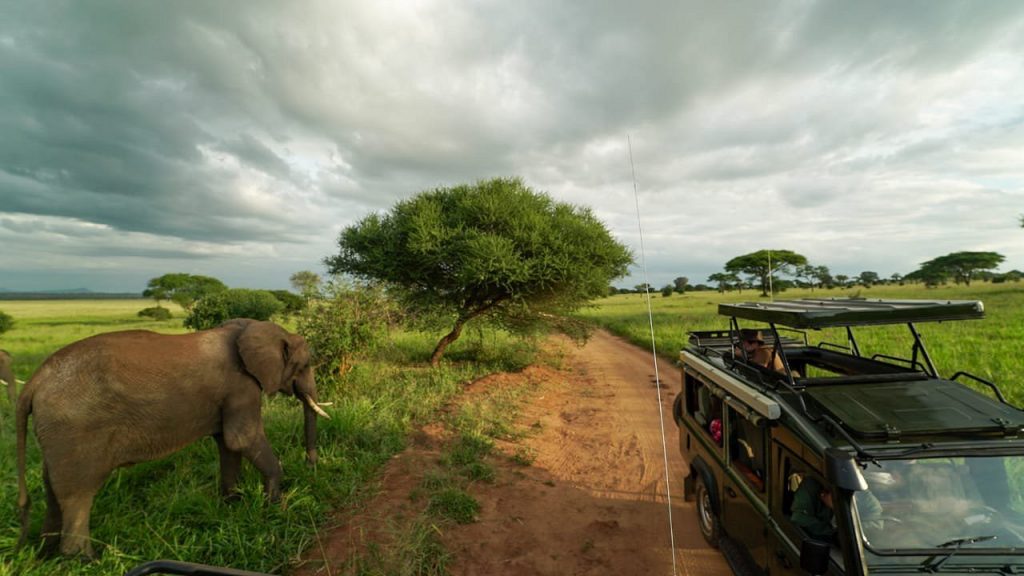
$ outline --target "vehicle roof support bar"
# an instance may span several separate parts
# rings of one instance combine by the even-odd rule
[[[913,356],[912,361],[916,362],[919,351],[932,377],[939,378],[938,373],[926,349],[921,336],[916,329],[912,321],[908,326],[914,338]]]
[[[855,356],[861,356],[860,352],[859,347],[855,338],[851,327],[847,325],[846,329],[848,340]]]

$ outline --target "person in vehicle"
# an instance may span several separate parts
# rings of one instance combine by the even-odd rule
[[[780,372],[785,372],[784,366],[777,352],[770,346],[765,346],[765,342],[761,331],[753,329],[742,329],[739,331],[740,341],[740,347],[735,350],[735,354],[739,357],[744,358],[753,363]]]
[[[810,537],[832,543],[836,542],[836,528],[833,523],[834,517],[832,506],[832,494],[816,479],[807,475],[801,482],[794,494],[790,518],[793,523],[800,528]]]

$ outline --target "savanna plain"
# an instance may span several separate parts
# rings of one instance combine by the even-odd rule
[[[450,527],[472,522],[479,507],[475,490],[493,480],[497,460],[528,468],[532,462],[530,451],[498,452],[494,444],[518,440],[536,431],[516,418],[536,393],[535,385],[484,396],[463,394],[470,384],[490,375],[521,372],[534,365],[559,371],[562,358],[537,338],[519,338],[498,330],[473,328],[455,343],[439,367],[430,367],[428,360],[438,334],[393,329],[384,345],[354,354],[350,369],[342,374],[318,374],[319,400],[330,403],[331,420],[320,420],[318,443],[321,458],[315,470],[306,466],[302,443],[301,408],[293,398],[266,398],[263,415],[268,437],[284,468],[284,493],[280,505],[264,502],[258,473],[246,466],[239,501],[225,502],[218,496],[217,451],[214,442],[204,439],[167,458],[115,471],[99,494],[93,507],[92,534],[101,557],[90,564],[64,558],[39,559],[36,548],[44,505],[39,452],[30,434],[28,457],[28,489],[33,498],[30,545],[19,550],[13,407],[0,395],[0,575],[119,574],[148,559],[169,558],[275,573],[291,573],[319,546],[326,525],[337,520],[337,511],[360,507],[375,496],[384,465],[407,447],[418,432],[433,425],[446,427],[448,440],[438,458],[442,465],[414,493],[425,502],[422,515],[389,535],[385,544],[367,546],[349,561],[342,574],[446,574],[456,552],[446,550],[441,537]],[[942,376],[965,370],[998,384],[1011,403],[1023,405],[1024,284],[975,282],[970,286],[879,286],[847,290],[789,290],[777,298],[861,296],[871,298],[975,299],[985,302],[986,320],[921,324],[919,328]],[[146,329],[167,333],[185,333],[178,308],[170,321],[158,322],[135,316],[150,300],[97,301],[0,301],[0,309],[14,317],[16,327],[0,336],[0,347],[13,354],[15,376],[26,381],[49,354],[69,343],[104,331]],[[719,302],[762,300],[757,292],[692,292],[673,296],[621,294],[595,302],[579,316],[650,351],[653,343],[659,355],[674,361],[690,330],[727,328],[727,319],[716,314]],[[906,327],[864,329],[858,335],[862,352],[908,356],[909,344]],[[845,333],[808,332],[809,341],[845,342]],[[675,390],[680,383],[667,379],[665,385]],[[289,319],[277,321],[294,330]]]

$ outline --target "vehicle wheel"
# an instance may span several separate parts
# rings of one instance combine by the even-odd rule
[[[709,545],[715,548],[718,548],[721,531],[720,522],[714,508],[712,499],[713,497],[703,475],[698,473],[696,479],[695,494],[698,522],[700,530],[702,535]]]

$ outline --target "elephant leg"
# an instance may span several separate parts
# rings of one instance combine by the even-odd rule
[[[230,449],[227,445],[222,435],[218,434],[213,436],[218,446],[220,462],[220,472],[221,494],[224,498],[234,498],[238,496],[235,490],[240,474],[241,462],[242,453]]]
[[[44,556],[50,556],[55,554],[59,549],[62,524],[62,515],[59,502],[54,492],[51,484],[47,467],[44,464],[43,471],[43,481],[46,498],[46,512],[42,526],[43,552]]]
[[[62,454],[63,458],[47,459],[48,481],[53,496],[48,494],[48,500],[53,499],[58,503],[61,517],[60,544],[59,548],[62,555],[79,556],[91,559],[95,557],[90,536],[90,516],[93,499],[103,484],[111,469],[95,459],[89,460],[75,458]],[[80,447],[78,456],[95,455],[96,451]]]
[[[96,558],[91,543],[89,524],[91,508],[96,489],[85,492],[79,492],[72,496],[61,499],[61,507],[64,521],[61,535],[60,550],[63,555],[70,556],[81,556],[89,559]]]
[[[251,395],[231,398],[224,407],[222,432],[225,445],[229,450],[237,451],[254,465],[263,477],[265,496],[276,503],[280,497],[280,484],[283,473],[280,463],[274,454],[266,437],[260,415],[260,398],[257,392]]]
[[[256,439],[241,450],[242,455],[252,463],[263,476],[265,496],[273,502],[277,502],[280,498],[280,485],[283,474],[280,463],[274,454],[266,438],[261,432]]]

